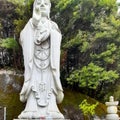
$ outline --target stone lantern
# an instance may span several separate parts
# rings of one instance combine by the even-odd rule
[[[119,120],[119,117],[117,113],[117,106],[119,102],[118,101],[114,101],[114,97],[112,96],[110,96],[109,102],[107,102],[105,103],[107,107],[107,111],[106,120]]]

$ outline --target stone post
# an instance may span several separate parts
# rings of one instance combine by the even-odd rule
[[[117,111],[117,106],[119,102],[118,101],[114,101],[114,97],[112,96],[110,96],[109,102],[107,102],[105,103],[107,107],[107,111],[106,120],[119,120],[119,117],[117,113],[118,109]]]

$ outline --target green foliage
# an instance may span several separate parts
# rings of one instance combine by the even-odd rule
[[[70,6],[71,4],[74,0],[68,0],[70,1],[62,0],[60,1],[59,1],[56,7],[59,8],[61,9],[59,10],[63,10],[67,8],[66,7]]]
[[[115,62],[116,58],[115,54],[114,54],[117,49],[117,46],[113,43],[107,45],[107,50],[102,52],[103,53],[97,54],[91,54],[92,59],[100,59],[103,60],[106,64],[110,63],[108,64],[113,64]]]
[[[104,6],[109,8],[109,9],[114,6],[116,5],[116,0],[99,0],[99,3],[97,3],[101,6]]]
[[[98,102],[95,104],[89,104],[86,99],[84,99],[79,106],[79,107],[82,111],[84,115],[89,117],[90,116],[96,115],[95,114],[95,110],[97,106],[99,103]]]
[[[24,26],[26,22],[26,20],[18,19],[19,20],[14,20],[14,25],[17,27],[15,29],[17,34],[19,34],[24,27]]]
[[[7,0],[10,2],[14,4],[15,8],[16,18],[14,18],[14,22],[15,30],[16,35],[19,36],[20,32],[23,28],[25,25],[25,24],[29,19],[32,15],[32,7],[33,9],[32,4],[34,0],[25,0],[27,1],[23,0]]]
[[[112,13],[116,14],[117,8],[116,4],[116,0],[99,0],[98,5],[103,9],[104,9],[108,16],[109,15]]]
[[[1,47],[8,49],[13,49],[18,50],[18,45],[17,41],[13,38],[5,38],[7,39],[2,39],[1,43],[0,44]]]
[[[69,49],[73,47],[74,48],[75,47],[79,47],[79,49],[81,52],[85,52],[88,48],[89,50],[89,44],[88,39],[90,38],[90,34],[88,32],[84,31],[78,31],[78,34],[72,39],[67,42],[68,43],[63,46],[66,50],[67,49],[69,48]]]
[[[13,3],[14,4],[19,5],[23,5],[24,4],[24,0],[6,0]]]
[[[105,81],[114,82],[119,76],[117,72],[112,70],[107,71],[103,68],[93,64],[94,63],[90,63],[90,64],[87,65],[89,66],[84,66],[81,70],[77,70],[73,71],[67,79],[68,83],[72,85],[75,85],[73,84],[78,83],[79,87],[86,87],[91,89],[95,89],[99,86],[100,82]]]
[[[94,10],[97,6],[96,7],[97,3],[97,2],[93,0],[84,0],[86,1],[82,0],[80,5],[81,7],[80,8],[80,12],[81,18],[85,20],[90,21],[94,20],[95,16],[95,14],[96,14]]]
[[[62,64],[61,70],[62,69],[64,75],[61,75],[65,82],[67,77],[67,83],[76,87],[83,87],[87,89],[91,89],[95,91],[100,87],[99,93],[101,89],[107,93],[105,85],[109,85],[109,83],[113,83],[117,80],[119,80],[120,66],[120,20],[119,16],[116,16],[117,9],[116,8],[116,0],[61,0],[52,0],[52,8],[51,19],[57,23],[63,35],[62,49],[63,53]],[[16,15],[14,19],[15,32],[18,37],[20,32],[25,24],[32,15],[32,4],[34,0],[24,0],[27,2],[16,0],[8,0],[11,2],[17,7],[15,9]]]

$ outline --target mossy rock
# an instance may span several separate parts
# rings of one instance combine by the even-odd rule
[[[72,106],[76,109],[79,109],[79,106],[81,102],[85,99],[86,99],[89,104],[95,104],[97,102],[99,103],[98,106],[97,106],[95,111],[96,115],[100,116],[104,116],[106,113],[106,106],[98,101],[96,101],[96,100],[90,97],[80,93],[81,92],[77,92],[73,90],[68,89],[64,89],[65,97],[61,105],[60,106],[61,109],[63,110],[64,108],[64,107],[68,106]],[[65,111],[61,111],[63,112]]]

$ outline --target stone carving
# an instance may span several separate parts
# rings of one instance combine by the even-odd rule
[[[118,101],[114,101],[114,97],[112,96],[110,96],[109,102],[107,102],[105,103],[107,107],[107,111],[106,120],[119,120],[119,117],[117,113],[118,109],[117,111],[117,106],[119,102]]]
[[[34,1],[33,10],[33,15],[24,28],[21,32],[20,37],[20,43],[22,47],[23,51],[24,61],[25,70],[24,77],[24,82],[20,95],[20,99],[22,102],[26,102],[26,106],[24,110],[18,117],[18,118],[22,119],[26,119],[31,118],[29,119],[35,118],[33,119],[40,118],[58,118],[63,119],[64,117],[60,112],[57,106],[57,103],[61,103],[63,99],[64,96],[62,86],[60,80],[60,72],[59,70],[60,56],[61,33],[56,23],[51,20],[49,16],[50,12],[51,5],[50,0],[36,0]]]

